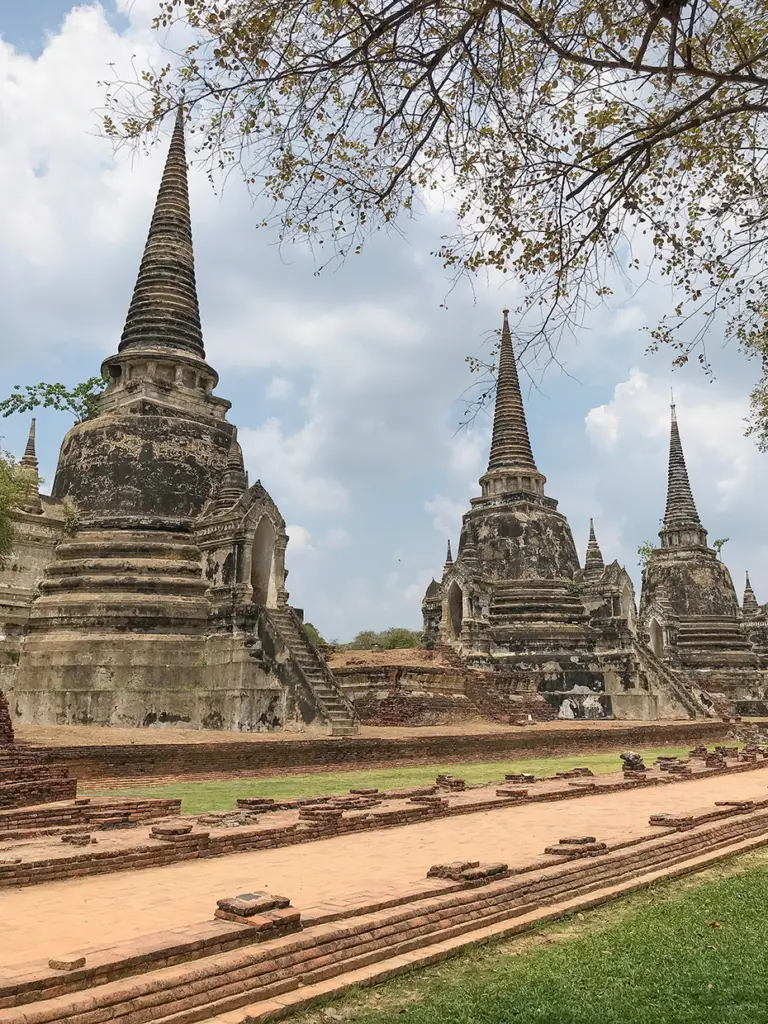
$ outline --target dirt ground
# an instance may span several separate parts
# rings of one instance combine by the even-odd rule
[[[132,729],[94,726],[49,726],[20,724],[14,727],[17,742],[45,746],[105,746],[131,744],[199,744],[245,742],[261,743],[315,741],[324,735],[319,733],[279,732],[263,732],[257,733],[153,727]],[[601,732],[635,727],[678,728],[681,722],[580,721],[554,721],[535,726],[509,726],[491,721],[416,727],[396,727],[362,726],[359,734],[360,738],[409,738],[421,736],[481,735],[506,733],[513,734],[527,733],[533,737],[539,732],[583,730]],[[653,746],[662,746],[664,741],[654,738]]]

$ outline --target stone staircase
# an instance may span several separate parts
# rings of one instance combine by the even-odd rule
[[[669,692],[685,709],[692,719],[718,717],[714,701],[703,699],[686,681],[681,675],[663,663],[648,647],[637,641],[633,641],[632,649],[644,672]]]
[[[283,642],[290,652],[317,704],[321,717],[330,725],[330,734],[334,736],[354,735],[359,731],[359,720],[353,705],[335,679],[327,664],[310,640],[295,611],[289,605],[268,610],[269,618]]]

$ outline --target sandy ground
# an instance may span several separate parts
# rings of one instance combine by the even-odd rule
[[[321,733],[275,732],[248,733],[156,727],[128,729],[92,726],[43,726],[22,724],[14,727],[17,741],[28,744],[50,746],[104,746],[128,744],[199,744],[241,742],[263,743],[309,741],[326,737]],[[422,736],[479,735],[508,733],[515,734],[525,733],[534,738],[537,732],[568,731],[580,730],[602,732],[626,728],[677,728],[681,722],[579,721],[556,721],[525,727],[505,725],[488,721],[456,724],[414,727],[392,727],[362,726],[359,738],[405,738]]]

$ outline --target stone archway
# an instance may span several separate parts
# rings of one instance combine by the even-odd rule
[[[458,583],[454,580],[450,585],[448,592],[447,599],[448,623],[451,636],[458,639],[461,635],[462,624],[463,620],[463,593]]]
[[[275,577],[275,531],[272,523],[268,516],[264,516],[259,523],[253,538],[251,557],[251,583],[253,590],[253,603],[262,606],[273,608],[277,606],[277,585]]]
[[[664,637],[662,627],[656,618],[651,618],[649,625],[649,629],[650,647],[654,654],[659,658],[663,658],[664,648]]]

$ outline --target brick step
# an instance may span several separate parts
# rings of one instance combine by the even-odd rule
[[[532,909],[612,885],[664,865],[669,866],[732,843],[735,836],[741,839],[768,831],[768,814],[749,820],[734,821],[698,834],[677,834],[647,850],[635,845],[630,852],[591,858],[514,884],[507,882],[422,901],[402,911],[372,920],[369,916],[343,928],[326,929],[290,942],[280,939],[262,952],[245,957],[230,953],[209,964],[203,963],[193,972],[163,969],[137,989],[136,982],[120,981],[92,989],[85,1001],[60,996],[14,1017],[12,1011],[0,1011],[0,1021],[18,1024],[53,1024],[66,1021],[76,1024],[105,1019],[125,1024],[151,1020],[159,1024],[191,1024],[263,999],[370,964],[526,913]]]

